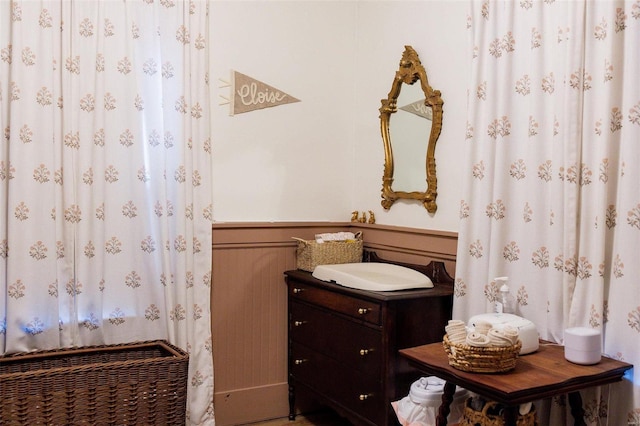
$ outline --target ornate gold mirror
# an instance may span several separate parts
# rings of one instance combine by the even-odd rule
[[[429,213],[434,213],[437,208],[436,200],[437,192],[435,149],[442,127],[442,108],[443,102],[440,91],[434,89],[429,85],[426,73],[415,50],[410,46],[406,46],[387,99],[381,99],[380,115],[382,136],[384,145],[385,157],[382,192],[382,206],[388,210],[397,199],[405,199],[421,201]],[[391,120],[392,114],[396,114],[392,125]]]

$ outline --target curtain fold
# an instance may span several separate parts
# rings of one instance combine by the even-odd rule
[[[470,1],[470,53],[473,57],[470,69],[466,158],[456,274],[454,319],[491,311],[499,292],[494,277],[509,275],[511,290],[517,300],[517,314],[534,321],[542,339],[562,343],[564,329],[578,325],[602,331],[605,354],[632,363],[640,356],[640,298],[638,250],[640,243],[640,171],[637,165],[640,158],[640,43],[640,1]],[[636,372],[622,383],[583,392],[587,424],[623,425],[640,423],[640,376]],[[570,416],[563,398],[555,398],[541,424],[568,424]]]
[[[160,339],[165,339],[189,351],[188,424],[213,424],[213,375],[210,321],[211,236],[212,208],[208,73],[208,1],[44,1],[4,2],[0,3],[0,126],[4,130],[0,155],[0,195],[4,208],[0,210],[0,272],[3,279],[0,283],[0,353]]]

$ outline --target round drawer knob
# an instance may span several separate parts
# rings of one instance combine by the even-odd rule
[[[294,294],[298,294],[302,292],[303,292],[304,289],[300,288],[294,288],[293,291]]]
[[[297,365],[300,365],[306,362],[308,360],[304,359],[297,359],[293,362]]]
[[[358,310],[358,314],[363,315],[368,313],[369,311],[369,309],[367,308],[359,308]]]
[[[361,349],[359,352],[361,356],[369,355],[370,351],[369,349]]]
[[[361,394],[359,395],[359,399],[360,401],[364,401],[366,400],[371,396],[373,395],[371,394]]]
[[[302,325],[306,323],[306,321],[294,321],[293,325],[297,327]]]

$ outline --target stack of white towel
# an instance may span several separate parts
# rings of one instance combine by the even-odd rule
[[[317,243],[321,243],[335,241],[347,241],[356,239],[356,235],[351,232],[338,232],[336,233],[323,233],[315,235],[315,240]]]
[[[476,324],[475,329],[471,331],[467,331],[465,324],[459,320],[450,320],[448,324],[445,328],[450,341],[455,344],[464,344],[475,347],[507,347],[516,344],[518,340],[518,331],[516,328],[506,325],[500,328],[494,328],[489,322],[480,322]]]

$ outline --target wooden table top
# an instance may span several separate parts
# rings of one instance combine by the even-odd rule
[[[450,366],[442,342],[400,350],[400,354],[408,359],[412,365],[422,371],[439,377],[447,381],[501,403],[512,405],[572,392],[589,387],[603,385],[621,380],[626,370],[631,369],[633,365],[603,356],[599,364],[589,365],[580,365],[569,362],[564,357],[564,347],[553,343],[541,342],[539,348],[536,352],[518,357],[515,368],[509,372],[490,374],[465,372]]]

